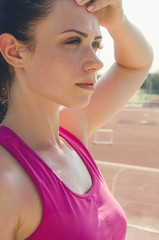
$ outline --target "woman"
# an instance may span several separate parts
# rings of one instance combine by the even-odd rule
[[[142,83],[146,77],[152,62],[152,50],[138,29],[129,22],[123,12],[121,0],[99,0],[91,1],[85,0],[81,1],[67,0],[13,0],[2,0],[0,4],[0,67],[1,105],[0,148],[0,235],[2,240],[21,240],[25,239],[46,240],[73,239],[124,240],[126,233],[126,221],[124,213],[109,191],[98,169],[86,148],[89,135],[111,118],[128,100]],[[96,84],[96,73],[103,65],[96,55],[96,51],[100,48],[101,36],[99,24],[107,29],[114,40],[116,61],[109,71]],[[60,112],[60,106],[64,106]],[[8,109],[6,105],[8,101]]]

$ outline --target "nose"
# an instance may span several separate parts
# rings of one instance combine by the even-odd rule
[[[101,60],[97,57],[96,53],[92,50],[91,51],[91,52],[84,53],[86,54],[85,56],[85,60],[82,67],[83,67],[83,71],[90,73],[96,72],[103,68],[103,64]]]

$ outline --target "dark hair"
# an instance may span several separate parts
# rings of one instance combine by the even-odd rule
[[[4,33],[8,33],[13,35],[18,41],[26,45],[29,50],[32,51],[34,50],[36,43],[34,32],[33,30],[36,23],[41,20],[49,14],[52,10],[53,4],[56,0],[0,0],[0,35]],[[13,80],[14,71],[12,66],[11,66],[6,62],[1,53],[0,54],[0,124],[3,120],[7,111],[9,93],[11,84]]]

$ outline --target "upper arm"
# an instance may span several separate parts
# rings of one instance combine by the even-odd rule
[[[135,92],[141,85],[146,78],[148,73],[149,67],[141,69],[135,69],[123,67],[115,63],[106,74],[103,75],[98,81],[94,92],[91,98],[90,102],[86,108],[78,110],[65,109],[61,111],[60,116],[60,125],[62,126],[74,134],[82,141],[86,144],[89,136],[99,128],[102,126],[116,114],[122,108]]]
[[[92,134],[95,131],[102,126],[114,116],[128,101],[137,90],[142,84],[146,78],[149,68],[137,69],[127,68],[119,65],[115,63],[106,74],[103,75],[99,80],[96,86],[96,88],[92,96],[91,100],[89,104],[84,111],[87,117],[88,125],[88,135]]]
[[[8,181],[7,179],[3,180],[1,178],[3,178],[3,176],[0,177],[0,182],[1,180],[0,187],[0,233],[1,239],[6,240],[13,240],[14,238],[15,227],[16,219],[16,212],[14,200],[11,195],[11,192],[8,192],[11,190],[9,184],[6,182]]]
[[[15,232],[17,227],[18,219],[18,205],[15,192],[13,190],[14,186],[14,182],[12,181],[12,177],[9,172],[10,171],[6,171],[6,167],[5,160],[1,154],[0,165],[0,239],[7,240],[14,240]]]

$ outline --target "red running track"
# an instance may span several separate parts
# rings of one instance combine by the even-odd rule
[[[97,132],[90,137],[89,144],[89,149],[97,163],[106,181],[109,188],[117,200],[119,201],[125,212],[128,220],[128,231],[126,240],[135,240],[139,239],[148,240],[159,240],[159,108],[125,108],[107,124],[102,129],[112,129],[112,132]],[[95,134],[97,141],[113,141],[113,144],[95,144]]]

